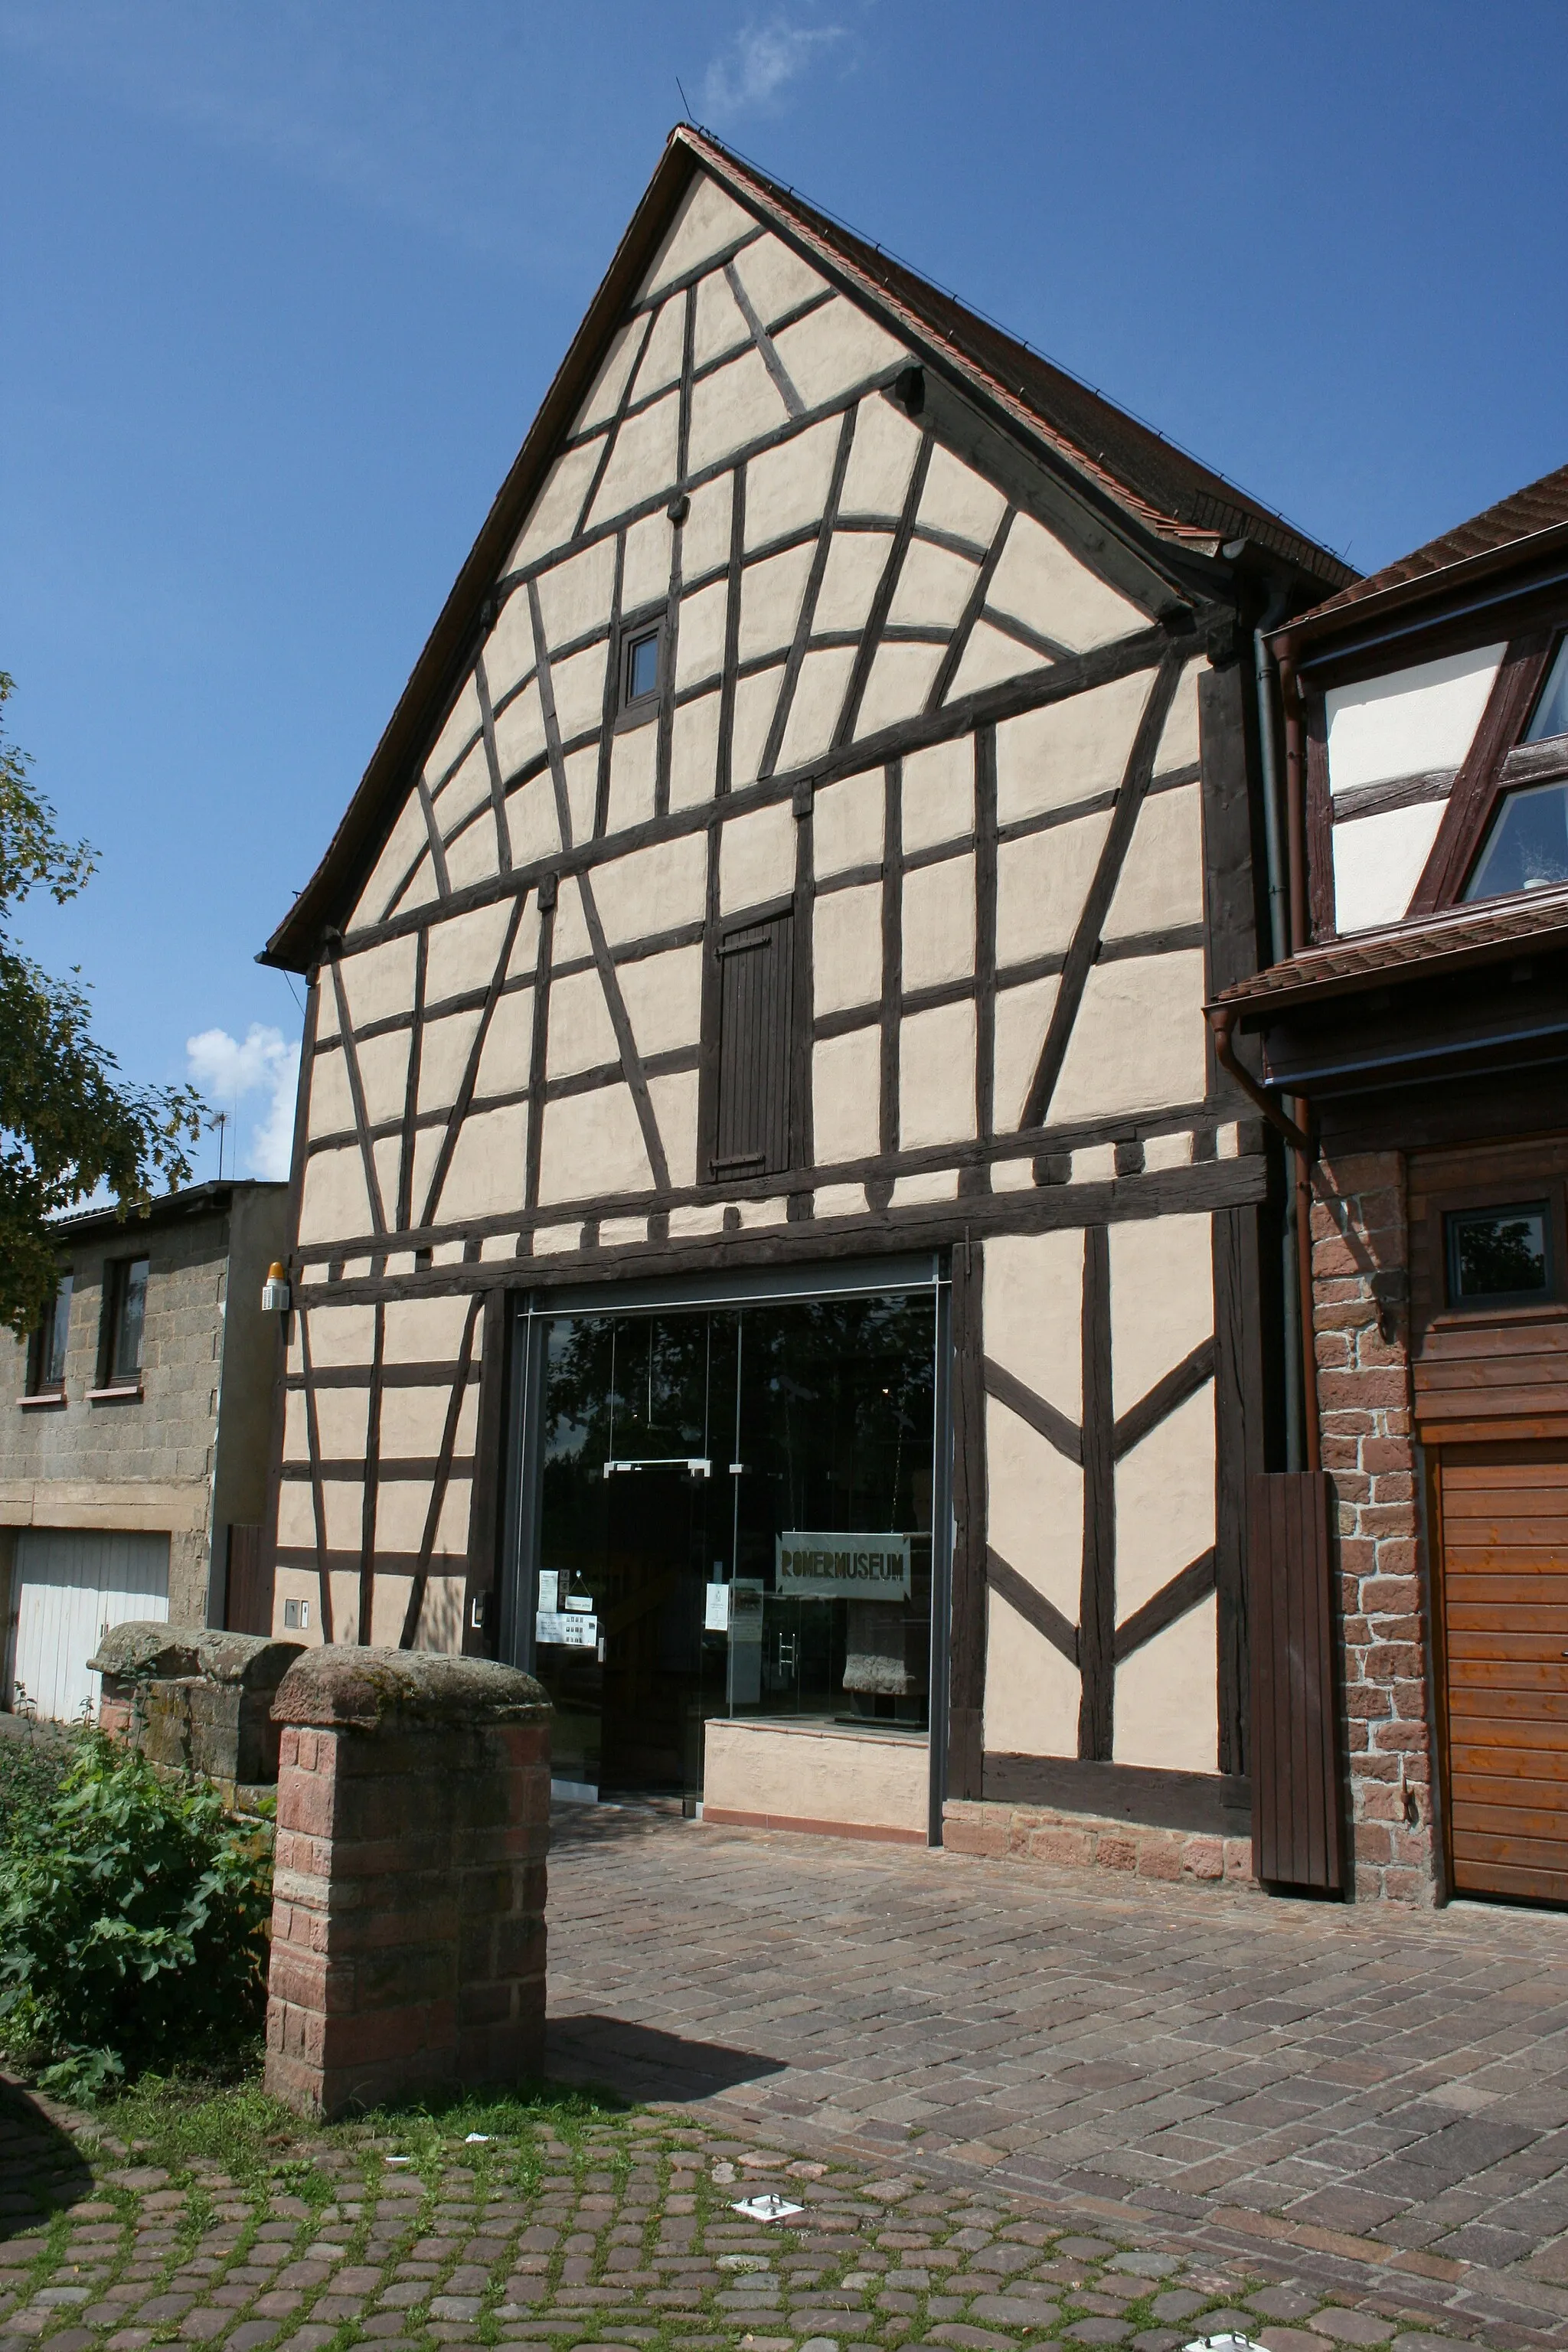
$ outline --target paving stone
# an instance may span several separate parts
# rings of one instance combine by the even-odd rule
[[[1269,2352],[1321,2352],[1321,2338],[1305,2330],[1281,2326],[1270,2326],[1256,2339]]]
[[[1321,2298],[1297,2287],[1274,2286],[1261,2290],[1248,2298],[1255,2309],[1275,2319],[1289,2321],[1310,2313],[1317,2307]]]
[[[1073,2323],[1066,2331],[1068,2339],[1089,2344],[1119,2344],[1124,2342],[1131,2332],[1126,2324],[1103,2316],[1089,2316]]]
[[[1366,2312],[1331,2307],[1319,2312],[1309,2324],[1315,2332],[1342,2343],[1358,2346],[1383,2345],[1396,2332],[1393,2324]]]

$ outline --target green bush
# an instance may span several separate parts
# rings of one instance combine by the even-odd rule
[[[0,1734],[0,1855],[34,1839],[58,1796],[61,1782],[74,1749],[68,1740],[34,1730]]]
[[[271,1864],[268,1835],[226,1816],[217,1793],[205,1782],[161,1778],[138,1756],[95,1732],[82,1733],[52,1804],[39,1808],[0,1859],[0,2031],[10,2047],[33,2051],[54,2061],[39,2077],[43,2088],[81,2096],[152,2068],[232,2060],[253,2042],[264,2015]]]

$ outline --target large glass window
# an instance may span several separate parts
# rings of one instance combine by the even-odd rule
[[[554,1316],[544,1327],[539,1402],[534,1667],[554,1700],[553,1774],[592,1788],[694,1794],[700,1788],[702,1725],[710,1716],[771,1716],[882,1727],[919,1738],[928,1728],[935,1342],[935,1299],[931,1290],[726,1307]]]

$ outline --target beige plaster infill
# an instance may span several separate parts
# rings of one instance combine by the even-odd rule
[[[929,1755],[926,1742],[910,1737],[814,1724],[713,1718],[705,1727],[704,1817],[714,1821],[742,1816],[751,1822],[923,1840],[927,1822]]]

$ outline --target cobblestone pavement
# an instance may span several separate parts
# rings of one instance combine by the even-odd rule
[[[1331,2352],[1331,2346],[1387,2347],[1389,2352],[1451,2352],[1457,2336],[1503,2347],[1548,2340],[1532,2328],[1451,2312],[1440,2335],[1420,2294],[1331,2284],[1270,2258],[1226,2261],[1118,2225],[1093,2231],[1034,2201],[774,2149],[663,2111],[560,2140],[548,2130],[477,2149],[424,2133],[417,2171],[387,2161],[401,2145],[394,2135],[321,2150],[247,2189],[213,2162],[195,2162],[175,2175],[110,2147],[86,2185],[77,2150],[31,2105],[14,2100],[0,2141],[0,2272],[2,2352],[144,2352],[149,2346],[214,2347],[220,2352],[445,2352],[449,2346],[538,2352],[888,2352],[911,2342],[959,2352],[1023,2352],[1045,2341],[1172,2352],[1194,2336],[1243,2329],[1273,2352]],[[735,2200],[770,2189],[789,2202],[784,2218],[764,2224],[737,2213]],[[36,2209],[57,2192],[75,2202],[48,2221]]]
[[[719,1830],[647,1813],[583,1810],[558,1814],[551,1895],[552,2069],[816,2144],[917,2164],[924,2177],[1041,2196],[1092,2216],[1168,2225],[1218,2250],[1292,2244],[1319,2259],[1426,2278],[1430,2288],[1551,2328],[1568,2306],[1568,1917],[1476,1905],[1430,1914],[1265,1899],[1247,1891],[1184,1888],[825,1839]]]
[[[649,2106],[562,2140],[548,2126],[473,2146],[419,2122],[280,2141],[274,2177],[237,2177],[203,2160],[174,2171],[15,2090],[0,2113],[0,2352],[139,2352],[161,2345],[257,2352],[437,2352],[449,2345],[530,2352],[1026,2352],[1047,2341],[1161,2352],[1233,2329],[1278,2352],[1368,2345],[1419,2352],[1470,2341],[1502,2351],[1568,2343],[1568,2291],[1551,2241],[1563,2181],[1561,1930],[1552,1919],[1500,1912],[1403,1921],[1157,1886],[1131,1893],[923,1853],[733,1832],[603,1811],[563,1819],[552,1869],[553,2072],[614,2081]],[[1397,2213],[1332,2221],[1314,2200],[1400,2165]],[[1463,2233],[1522,2203],[1535,2216],[1522,2251],[1464,2245]],[[738,2214],[735,2200],[768,2187],[802,2210],[768,2224]]]

